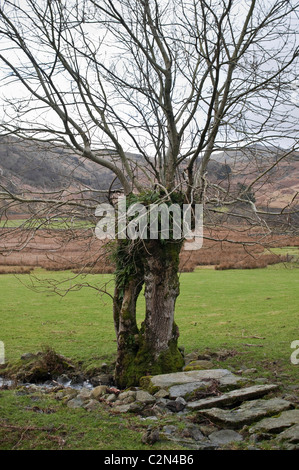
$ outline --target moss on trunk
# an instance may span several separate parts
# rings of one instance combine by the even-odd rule
[[[174,320],[174,314],[176,298],[179,294],[179,279],[178,275],[179,261],[179,254],[184,240],[165,240],[161,237],[153,240],[118,240],[115,252],[116,265],[114,307],[114,319],[118,345],[117,361],[115,371],[115,382],[121,388],[139,384],[139,380],[142,376],[174,372],[181,370],[183,366],[183,359],[177,345],[179,332]],[[143,285],[146,305],[145,318],[139,330],[136,321],[136,302]]]
[[[122,363],[123,367],[121,371],[116,378],[118,386],[123,389],[132,386],[140,384],[140,379],[145,376],[150,375],[157,375],[180,371],[184,365],[183,357],[177,346],[177,340],[174,339],[169,342],[168,348],[164,350],[156,357],[154,349],[151,345],[147,345],[141,332],[138,338],[138,348],[136,348],[136,355],[132,350],[128,349],[123,355]]]

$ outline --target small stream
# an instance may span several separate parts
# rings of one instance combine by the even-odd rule
[[[5,386],[9,387],[13,385],[14,382],[11,380],[10,380],[0,377],[0,388],[4,387]]]
[[[17,382],[0,376],[0,389],[3,387],[21,386],[28,387],[32,387],[32,386],[43,389],[45,388],[49,389],[61,386],[65,388],[72,388],[76,390],[80,390],[83,388],[93,389],[95,387],[87,380],[77,383],[68,378],[63,376],[56,379],[58,380],[50,380],[45,382],[39,383],[29,383]]]

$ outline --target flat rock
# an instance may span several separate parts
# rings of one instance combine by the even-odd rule
[[[280,413],[291,408],[292,404],[285,400],[278,398],[274,398],[269,400],[263,399],[254,400],[243,403],[240,407],[232,410],[228,410],[217,408],[205,409],[197,412],[211,420],[230,428],[239,428],[246,424],[250,424],[262,418]]]
[[[209,440],[214,444],[218,446],[220,446],[230,444],[234,442],[239,442],[243,440],[243,436],[235,431],[233,430],[227,429],[223,429],[225,430],[216,431],[209,435]]]
[[[249,432],[252,433],[261,432],[274,433],[278,433],[283,431],[291,426],[295,425],[299,425],[299,409],[295,409],[293,410],[283,411],[279,417],[266,418],[261,421],[250,428]]]
[[[278,386],[273,384],[267,385],[257,385],[234,390],[215,397],[211,397],[188,403],[188,408],[192,410],[197,410],[210,408],[219,406],[224,405],[229,405],[251,399],[263,396],[275,390],[277,390]]]
[[[155,402],[156,400],[152,395],[147,392],[143,390],[137,390],[135,398],[136,402],[141,402],[145,404],[150,404]]]
[[[169,391],[169,397],[172,398],[183,397],[183,398],[190,394],[196,390],[207,390],[210,384],[209,381],[199,381],[197,382],[193,382],[176,385],[173,386],[169,388],[168,393]]]
[[[74,409],[82,407],[84,404],[84,400],[83,400],[80,398],[76,397],[68,401],[67,404],[68,407]]]
[[[288,441],[293,444],[299,443],[299,424],[295,424],[297,425],[292,426],[281,433],[279,434],[278,439],[280,441],[284,441],[284,440]]]
[[[175,385],[179,385],[194,382],[198,382],[215,380],[219,381],[220,385],[225,386],[238,386],[238,385],[242,379],[226,369],[210,369],[206,370],[197,370],[181,372],[151,376],[150,381],[152,386],[165,389],[171,387]]]
[[[126,413],[130,411],[132,411],[132,404],[122,404],[124,405],[120,405],[113,408],[114,412],[119,413]]]

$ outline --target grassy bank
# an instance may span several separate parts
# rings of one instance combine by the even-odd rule
[[[225,367],[237,372],[241,368],[256,368],[255,377],[265,377],[286,385],[298,384],[298,366],[291,363],[291,342],[299,339],[299,270],[277,267],[253,270],[234,270],[220,271],[199,269],[193,273],[181,273],[181,294],[177,301],[176,320],[180,328],[180,343],[188,353],[194,350],[211,355],[215,367]],[[6,358],[9,362],[16,360],[25,352],[38,352],[45,344],[74,361],[81,361],[88,366],[113,361],[116,350],[115,337],[112,316],[112,300],[95,289],[87,288],[71,291],[65,296],[61,297],[46,289],[36,292],[28,288],[32,283],[32,277],[26,274],[18,276],[8,274],[0,276],[0,340],[4,342]],[[51,449],[141,449],[146,448],[141,441],[142,432],[149,424],[134,417],[126,418],[111,415],[104,410],[96,413],[87,413],[83,410],[70,410],[58,403],[53,398],[28,395],[8,390],[1,391],[0,412],[0,449],[18,448]],[[97,287],[107,283],[107,291],[113,293],[112,277],[108,275],[87,275],[66,282],[60,286],[66,288],[74,287],[76,282]],[[51,273],[41,270],[34,273],[43,281],[63,280],[72,273]],[[145,301],[141,296],[138,306],[138,320],[142,321]],[[155,449],[175,448],[173,444],[155,443]]]
[[[200,269],[193,273],[181,273],[181,293],[177,301],[176,320],[180,328],[180,343],[184,346],[187,353],[196,349],[201,351],[206,349],[217,350],[221,348],[234,349],[242,354],[245,362],[256,361],[278,361],[289,370],[290,345],[293,340],[299,339],[299,273],[298,269],[270,268],[265,269],[216,271]],[[94,289],[86,287],[72,291],[62,297],[48,290],[41,288],[39,293],[27,288],[33,284],[30,275],[0,275],[0,315],[1,321],[0,340],[4,342],[7,361],[16,360],[23,352],[34,352],[40,349],[42,345],[49,345],[59,352],[75,360],[87,361],[113,357],[116,349],[115,336],[112,317],[112,299]],[[88,275],[65,281],[61,286],[62,291],[78,284],[89,284],[95,287],[99,287],[108,282],[107,291],[112,293],[113,289],[112,277],[108,275]],[[41,272],[34,271],[40,280],[53,282],[54,278],[63,281],[70,273],[61,272],[57,273]],[[144,300],[141,296],[138,306],[139,323],[143,320]]]

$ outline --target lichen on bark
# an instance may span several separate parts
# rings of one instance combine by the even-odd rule
[[[180,251],[184,240],[164,239],[160,237],[153,240],[117,240],[114,256],[116,263],[114,300],[114,321],[117,338],[118,351],[115,372],[115,382],[122,388],[138,384],[142,376],[179,371],[183,365],[183,359],[177,345],[179,332],[174,320],[175,303],[179,292],[179,281],[178,272]],[[143,288],[145,299],[145,317],[140,327],[138,327],[136,317],[136,306],[137,300]],[[147,195],[146,201],[153,200]]]

